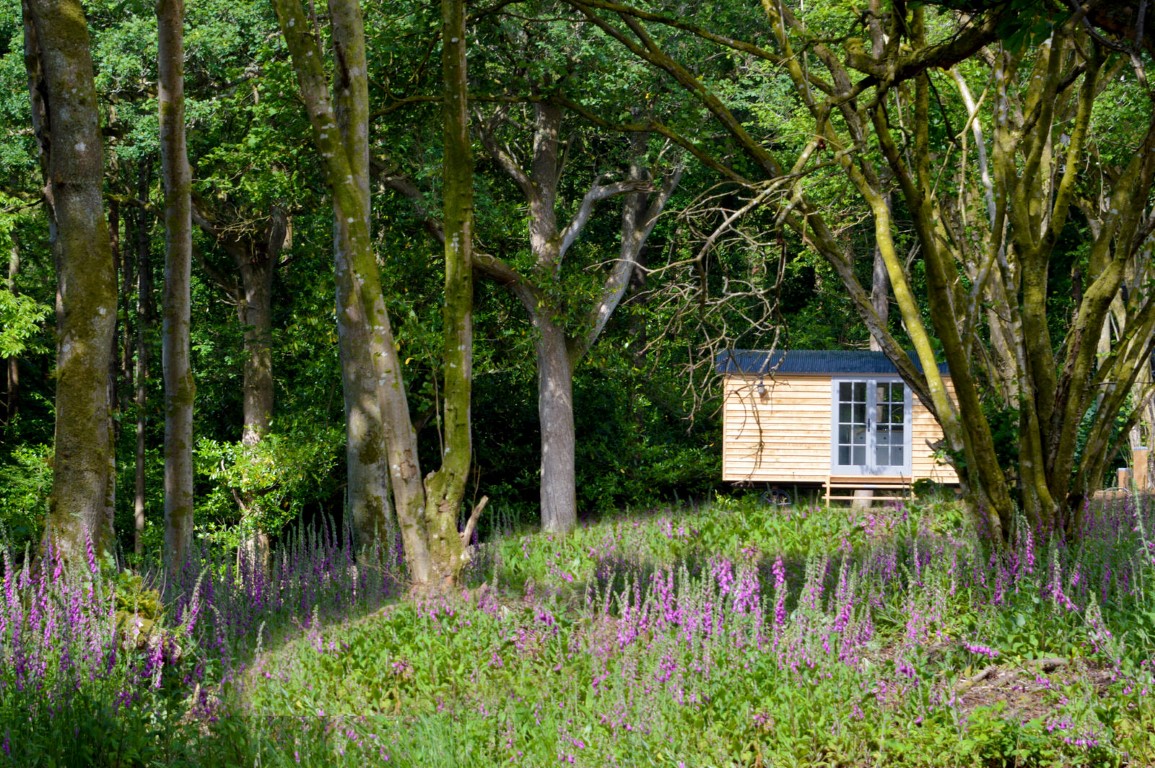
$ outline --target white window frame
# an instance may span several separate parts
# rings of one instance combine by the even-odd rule
[[[891,374],[831,377],[831,418],[830,441],[831,474],[850,476],[883,476],[910,477],[912,472],[912,391],[899,377]],[[876,454],[876,437],[877,417],[876,386],[880,383],[901,383],[903,387],[904,419],[903,465],[879,467],[872,464]],[[841,465],[838,461],[839,442],[838,438],[839,422],[839,389],[841,383],[865,383],[867,395],[866,465]]]

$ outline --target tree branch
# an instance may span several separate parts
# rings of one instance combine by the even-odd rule
[[[570,222],[560,234],[558,259],[559,263],[580,235],[592,214],[595,203],[620,195],[633,192],[644,192],[653,190],[652,184],[643,180],[627,180],[603,185],[595,182],[585,194],[577,211]]]

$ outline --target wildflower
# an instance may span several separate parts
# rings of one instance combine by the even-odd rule
[[[1000,654],[997,650],[983,644],[964,642],[963,647],[968,651],[973,654],[986,657],[992,659],[998,658]]]
[[[775,582],[775,602],[774,623],[775,627],[780,627],[784,625],[786,618],[785,600],[786,596],[785,569],[781,556],[777,556],[772,570]]]
[[[1031,528],[1028,524],[1025,530],[1025,546],[1024,559],[1026,572],[1029,574],[1033,573],[1035,562],[1034,542]]]

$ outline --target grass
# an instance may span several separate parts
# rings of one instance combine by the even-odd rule
[[[354,568],[334,533],[296,542],[267,583],[218,561],[185,586],[149,637],[167,638],[183,652],[165,656],[165,640],[134,642],[111,662],[95,653],[65,670],[59,649],[23,680],[64,680],[18,691],[12,663],[19,647],[12,608],[55,590],[64,600],[101,579],[62,576],[39,587],[20,576],[0,615],[0,761],[29,765],[27,745],[50,748],[70,730],[119,735],[122,751],[80,756],[101,765],[418,765],[955,766],[1148,765],[1155,761],[1155,597],[1151,590],[1154,510],[1121,498],[1093,508],[1077,545],[1020,526],[1012,546],[995,552],[968,528],[958,507],[944,502],[861,511],[763,507],[753,500],[722,498],[699,509],[670,509],[605,521],[563,537],[509,535],[479,547],[467,584],[458,593],[424,601],[398,600],[389,562]],[[125,645],[112,607],[93,593],[90,612],[106,643]],[[51,643],[83,657],[84,627]],[[143,587],[118,576],[106,592],[124,599]],[[59,750],[41,764],[76,764]],[[112,672],[89,679],[89,669],[102,664]]]

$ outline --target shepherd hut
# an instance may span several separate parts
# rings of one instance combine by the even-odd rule
[[[819,489],[828,503],[869,489],[877,499],[909,497],[914,481],[925,479],[946,485],[959,482],[954,469],[935,455],[943,435],[940,425],[899,376],[892,362],[882,352],[791,350],[774,352],[731,350],[717,356],[717,371],[724,376],[723,439],[723,479],[730,482],[793,489]]]

